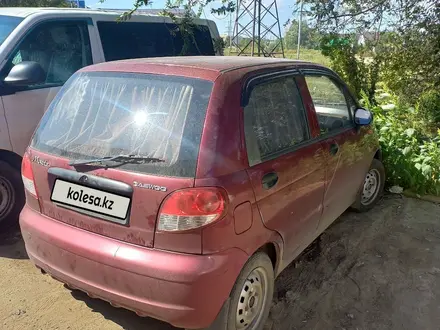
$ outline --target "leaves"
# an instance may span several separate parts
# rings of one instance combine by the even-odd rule
[[[405,130],[405,134],[409,137],[412,137],[414,135],[415,131],[415,129],[411,128],[409,128]]]
[[[332,66],[348,83],[354,92],[359,95],[359,91],[363,89],[367,92],[369,98],[372,102],[377,82],[384,82],[404,102],[414,106],[422,93],[432,90],[438,90],[440,85],[440,68],[438,64],[440,60],[440,13],[438,0],[417,1],[413,0],[348,0],[344,1],[334,0],[305,0],[301,2],[307,7],[308,22],[315,22],[314,27],[324,36],[321,47],[324,54],[332,57]],[[366,66],[355,57],[373,60]],[[350,38],[349,46],[342,42]],[[433,114],[440,117],[437,109]]]
[[[405,147],[402,151],[403,155],[406,155],[410,153],[411,151],[411,147],[407,146],[409,147]]]
[[[226,5],[224,4],[221,6],[217,8],[213,8],[211,9],[211,13],[219,15],[225,15],[227,14],[235,11],[235,7],[236,5],[234,2],[230,1],[226,3]]]
[[[423,174],[427,175],[431,173],[432,169],[433,168],[429,165],[425,164],[426,165],[422,165],[421,169]]]
[[[306,21],[302,21],[301,28],[301,46],[310,49],[320,49],[320,41],[321,35],[317,28],[311,27]],[[288,49],[296,49],[298,40],[298,29],[299,25],[297,20],[290,20],[285,24],[288,28],[284,39],[285,45]]]
[[[440,191],[440,130],[437,134],[435,138],[431,138],[425,134],[425,127],[428,123],[418,120],[418,114],[410,107],[395,101],[396,108],[390,111],[374,110],[375,114],[375,119],[374,123],[380,136],[380,142],[383,152],[388,184],[401,186],[405,188],[410,188],[414,191],[421,194],[433,194],[438,195]],[[382,108],[380,102],[386,102],[385,99],[379,101],[378,108]]]

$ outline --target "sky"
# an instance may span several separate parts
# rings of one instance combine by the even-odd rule
[[[86,0],[86,6],[93,8],[103,8],[126,9],[132,8],[133,0],[107,0],[103,3],[100,3],[99,0]],[[292,18],[292,12],[296,1],[293,0],[289,2],[286,0],[277,0],[278,11],[280,20],[281,28],[282,33],[284,31],[283,24],[290,18]],[[213,19],[216,23],[220,34],[227,34],[230,17],[228,16],[220,16],[211,14],[210,9],[212,7],[207,7],[204,9],[204,13],[201,18]],[[164,8],[165,4],[165,0],[154,0],[151,8],[156,9],[160,9]],[[219,7],[221,2],[219,1],[213,1],[212,6],[215,7]],[[232,15],[232,26],[234,22],[235,16],[236,15]],[[262,0],[265,2],[269,2],[271,0]]]

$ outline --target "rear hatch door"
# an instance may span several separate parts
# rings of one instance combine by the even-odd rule
[[[189,78],[143,74],[88,72],[76,74],[62,89],[44,116],[33,138],[30,150],[36,188],[42,213],[52,218],[95,233],[139,245],[150,247],[154,246],[154,234],[157,216],[162,202],[167,195],[176,190],[193,187],[202,129],[212,86],[211,82]]]

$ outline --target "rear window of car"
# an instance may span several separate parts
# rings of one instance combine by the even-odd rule
[[[194,177],[202,132],[208,104],[213,85],[211,81],[175,76],[144,74],[97,72],[76,73],[62,88],[44,116],[35,134],[31,144],[33,148],[50,154],[75,160],[84,160],[121,155],[133,155],[141,157],[162,158],[163,162],[140,164],[125,164],[118,167],[126,170],[167,176],[186,177]]]
[[[97,24],[102,43],[103,48],[106,61],[135,58],[175,56],[183,55],[187,56],[206,55],[215,55],[215,52],[210,32],[208,27],[203,25],[196,25],[192,35],[185,44],[182,36],[176,24],[167,23],[141,22],[108,22],[102,21]]]

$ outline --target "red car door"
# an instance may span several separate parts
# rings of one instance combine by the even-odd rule
[[[310,105],[305,107],[293,75],[276,76],[254,79],[247,98],[247,104],[244,109],[244,120],[245,140],[249,164],[248,173],[251,181],[262,220],[267,227],[277,231],[282,235],[284,242],[284,264],[289,263],[295,256],[298,249],[305,242],[309,243],[314,237],[321,216],[325,177],[325,159],[322,144],[311,141],[318,134],[308,123],[314,119],[313,109]]]
[[[344,85],[332,74],[325,71],[307,71],[303,72],[318,120],[320,135],[320,139],[323,143],[325,156],[327,160],[327,167],[324,200],[323,204],[324,208],[319,231],[323,230],[345,211],[354,201],[370,164],[371,159],[370,154],[365,151],[362,143],[366,130],[360,130],[354,125],[353,114],[357,106]]]

